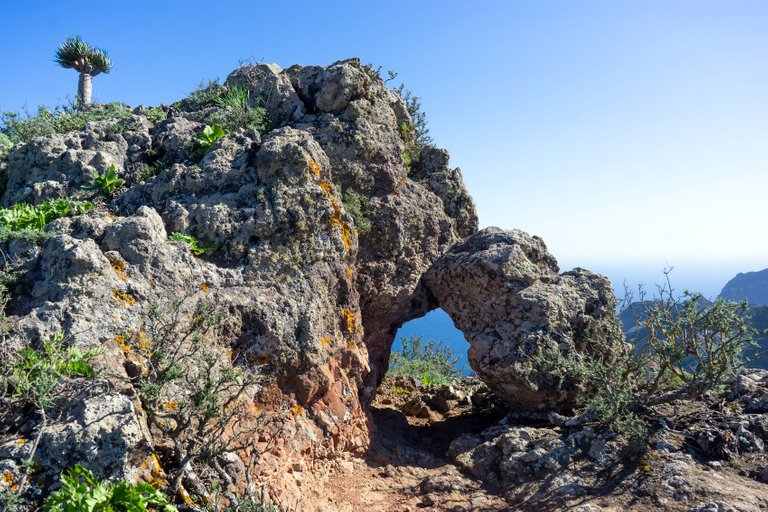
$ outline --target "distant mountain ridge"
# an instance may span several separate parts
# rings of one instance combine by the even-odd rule
[[[723,288],[720,294],[721,297],[727,300],[737,301],[748,300],[750,306],[763,306],[768,305],[768,268],[760,271],[740,273],[730,280]]]

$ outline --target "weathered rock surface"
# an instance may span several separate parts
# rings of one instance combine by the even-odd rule
[[[566,355],[572,351],[593,352],[610,355],[611,351],[623,348],[623,339],[615,312],[615,299],[608,278],[580,268],[559,275],[556,260],[547,251],[543,241],[518,230],[504,231],[497,228],[487,228],[455,246],[432,266],[424,277],[424,283],[433,301],[448,313],[471,345],[468,354],[471,367],[490,388],[514,408],[524,410],[568,409],[582,388],[579,382],[566,382],[560,387],[548,368],[542,368],[535,358],[538,352],[556,350]]]
[[[202,130],[206,113],[182,107],[166,109],[169,118],[153,124],[139,110],[120,121],[89,123],[82,131],[40,138],[11,150],[7,166],[8,187],[0,202],[5,207],[24,201],[35,204],[64,195],[77,199],[94,198],[94,192],[83,190],[93,174],[113,165],[127,183],[86,215],[61,219],[47,226],[51,236],[37,244],[15,239],[2,245],[3,262],[20,273],[9,308],[17,343],[37,345],[62,330],[74,346],[106,348],[99,367],[113,377],[115,418],[91,417],[87,401],[83,412],[51,418],[38,450],[59,458],[57,469],[80,462],[110,477],[132,476],[137,459],[129,454],[135,445],[150,451],[163,444],[156,434],[140,428],[125,436],[125,446],[102,444],[88,433],[81,451],[70,450],[73,437],[67,434],[83,417],[92,432],[129,428],[120,418],[142,413],[130,377],[139,370],[115,340],[141,323],[148,310],[182,298],[210,301],[227,314],[218,347],[257,363],[265,378],[261,390],[249,399],[280,417],[282,435],[272,463],[260,466],[268,479],[301,453],[320,457],[344,451],[360,452],[368,445],[370,429],[364,407],[383,374],[396,327],[423,312],[412,303],[421,276],[439,256],[463,236],[476,230],[477,217],[458,170],[450,170],[445,152],[419,172],[419,181],[410,180],[404,167],[401,125],[412,123],[400,95],[388,89],[376,72],[353,59],[324,67],[247,66],[234,71],[226,82],[246,88],[252,102],[265,105],[273,127],[264,134],[237,128],[218,141],[202,156],[192,141]],[[360,233],[344,203],[349,194],[357,194],[372,228]],[[172,232],[188,234],[218,249],[199,258],[185,244],[168,240]],[[146,165],[157,167],[154,176],[140,170]]]

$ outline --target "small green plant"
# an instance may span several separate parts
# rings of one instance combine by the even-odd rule
[[[220,97],[224,94],[225,88],[218,80],[211,80],[206,83],[201,81],[195,90],[190,93],[188,97],[174,104],[175,108],[181,108],[187,111],[193,111],[200,110],[207,107],[215,106]]]
[[[169,240],[174,241],[182,242],[188,245],[192,253],[197,256],[202,255],[209,251],[217,249],[217,245],[213,243],[201,243],[198,239],[191,235],[184,234],[179,232],[174,232],[169,236]]]
[[[0,160],[7,158],[10,151],[13,147],[13,143],[7,135],[1,132],[0,133]]]
[[[144,182],[159,174],[163,170],[167,168],[168,166],[167,162],[161,160],[152,164],[142,163],[139,168],[139,181]]]
[[[346,211],[353,217],[355,226],[361,234],[366,234],[370,232],[372,225],[370,218],[372,213],[372,209],[366,197],[348,188],[344,193],[342,202]]]
[[[147,483],[130,484],[124,481],[113,483],[100,481],[91,471],[79,465],[74,467],[62,473],[61,478],[62,488],[52,493],[49,499],[44,503],[44,509],[54,512],[143,512],[154,510],[165,512],[178,512],[177,508],[171,504],[164,494]]]
[[[125,106],[116,102],[99,105],[94,105],[85,110],[81,110],[75,105],[56,106],[52,110],[40,105],[36,114],[32,115],[27,112],[23,116],[15,112],[7,112],[0,114],[0,130],[13,144],[26,143],[37,137],[52,135],[58,133],[66,133],[83,129],[88,122],[117,119],[129,116],[130,112]]]
[[[219,124],[229,131],[233,130],[239,127],[254,129],[261,133],[265,133],[267,125],[266,110],[261,107],[250,107],[250,93],[244,88],[238,85],[233,85],[228,87],[217,97],[213,100],[213,104],[219,108],[219,110],[209,115],[205,120],[210,124]]]
[[[103,194],[107,196],[111,195],[111,194],[125,183],[125,179],[119,178],[114,164],[112,164],[102,173],[94,172],[91,177],[93,182],[82,187],[86,190],[98,190]]]
[[[421,153],[424,147],[433,144],[433,140],[429,134],[428,122],[419,97],[415,96],[411,91],[405,89],[405,85],[401,83],[399,86],[394,89],[400,96],[405,104],[411,119],[411,124],[404,122],[400,127],[400,134],[405,146],[402,155],[404,165],[406,173],[409,174],[413,165],[420,159]],[[389,82],[397,78],[398,74],[393,71],[389,71],[385,83]],[[371,65],[367,68],[381,79],[381,68],[374,70]]]
[[[393,352],[390,358],[390,366],[387,376],[391,377],[403,375],[419,379],[423,386],[448,384],[453,379],[461,377],[462,369],[458,367],[460,357],[454,354],[452,350],[441,341],[430,340],[425,343],[420,336],[402,339],[402,350]]]
[[[224,130],[219,124],[214,124],[213,126],[207,125],[204,128],[202,134],[195,138],[194,142],[200,151],[204,153],[218,140],[226,135]]]
[[[19,203],[8,209],[0,209],[0,230],[5,229],[15,233],[30,230],[40,232],[44,230],[45,226],[52,221],[59,218],[87,213],[93,208],[93,204],[85,201],[75,201],[67,199],[57,199],[42,203],[38,206],[34,206],[24,203]]]
[[[146,110],[142,113],[148,120],[154,124],[164,120],[167,118],[167,113],[162,109],[157,107],[153,107]]]
[[[93,348],[85,350],[76,346],[65,346],[65,337],[63,332],[56,332],[53,337],[44,342],[41,350],[28,347],[21,349],[16,356],[0,363],[0,396],[6,396],[24,403],[32,403],[44,407],[48,405],[57,386],[65,379],[75,377],[93,378],[95,373],[89,361],[104,352]]]

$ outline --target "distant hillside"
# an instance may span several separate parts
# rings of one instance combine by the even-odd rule
[[[738,274],[725,285],[719,296],[727,300],[740,301],[746,299],[751,306],[763,306],[768,305],[768,268],[760,271],[743,273]]]

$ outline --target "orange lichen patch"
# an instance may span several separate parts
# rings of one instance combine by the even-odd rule
[[[349,341],[347,344],[347,349],[350,350],[354,350],[357,346],[355,342],[353,341]]]
[[[140,331],[136,331],[132,329],[129,329],[123,334],[115,336],[115,345],[121,349],[125,356],[133,359],[134,360],[138,360],[136,350],[140,352],[139,356],[146,357],[151,357],[153,352],[150,352],[152,345],[151,341],[146,334]]]
[[[25,445],[28,442],[25,439],[21,438],[17,440],[17,444],[21,446]]]
[[[148,471],[150,475],[147,482],[155,488],[162,488],[165,484],[165,473],[155,452],[152,452],[140,466],[140,469],[144,471]]]
[[[313,160],[309,162],[308,167],[310,173],[315,175],[319,178],[320,178],[321,172],[319,164],[315,161]]]
[[[135,304],[136,303],[136,299],[130,295],[115,288],[112,292],[112,296],[115,301],[122,307],[127,308]]]
[[[326,336],[321,339],[320,342],[321,345],[325,346],[329,345],[332,341],[332,336]]]
[[[127,353],[131,351],[131,347],[126,343],[126,336],[124,335],[118,335],[116,336],[115,337],[115,345],[119,347],[124,353]]]
[[[301,405],[297,404],[292,407],[291,412],[292,413],[294,417],[301,415],[305,410]]]
[[[179,404],[175,401],[171,401],[164,403],[160,404],[160,408],[165,410],[170,413],[173,413],[178,412],[179,408]]]
[[[126,264],[121,260],[115,259],[110,261],[112,268],[120,281],[125,281],[128,275]]]
[[[333,209],[333,213],[330,220],[330,225],[341,230],[342,241],[348,254],[351,254],[352,236],[352,231],[347,223],[341,219],[342,207],[333,195],[333,188],[330,182],[323,180],[320,183],[320,187],[324,190]]]
[[[401,178],[393,189],[390,193],[391,195],[395,195],[399,194],[399,188],[406,182],[407,178],[403,177],[404,178]]]
[[[347,275],[350,277],[352,277],[354,273],[354,270],[350,267],[349,266],[346,270]]]
[[[14,492],[18,490],[19,486],[13,473],[9,471],[5,471],[7,472],[2,473],[1,477],[3,486],[2,487],[7,490]]]
[[[356,329],[356,318],[354,314],[347,308],[342,309],[342,316],[344,320],[347,330],[351,333],[355,333]]]
[[[182,487],[179,490],[179,496],[184,503],[194,508],[198,508],[199,504],[194,501],[186,490]]]
[[[204,282],[199,285],[200,290],[204,292],[204,293],[208,293],[210,290],[210,285],[206,282]]]

